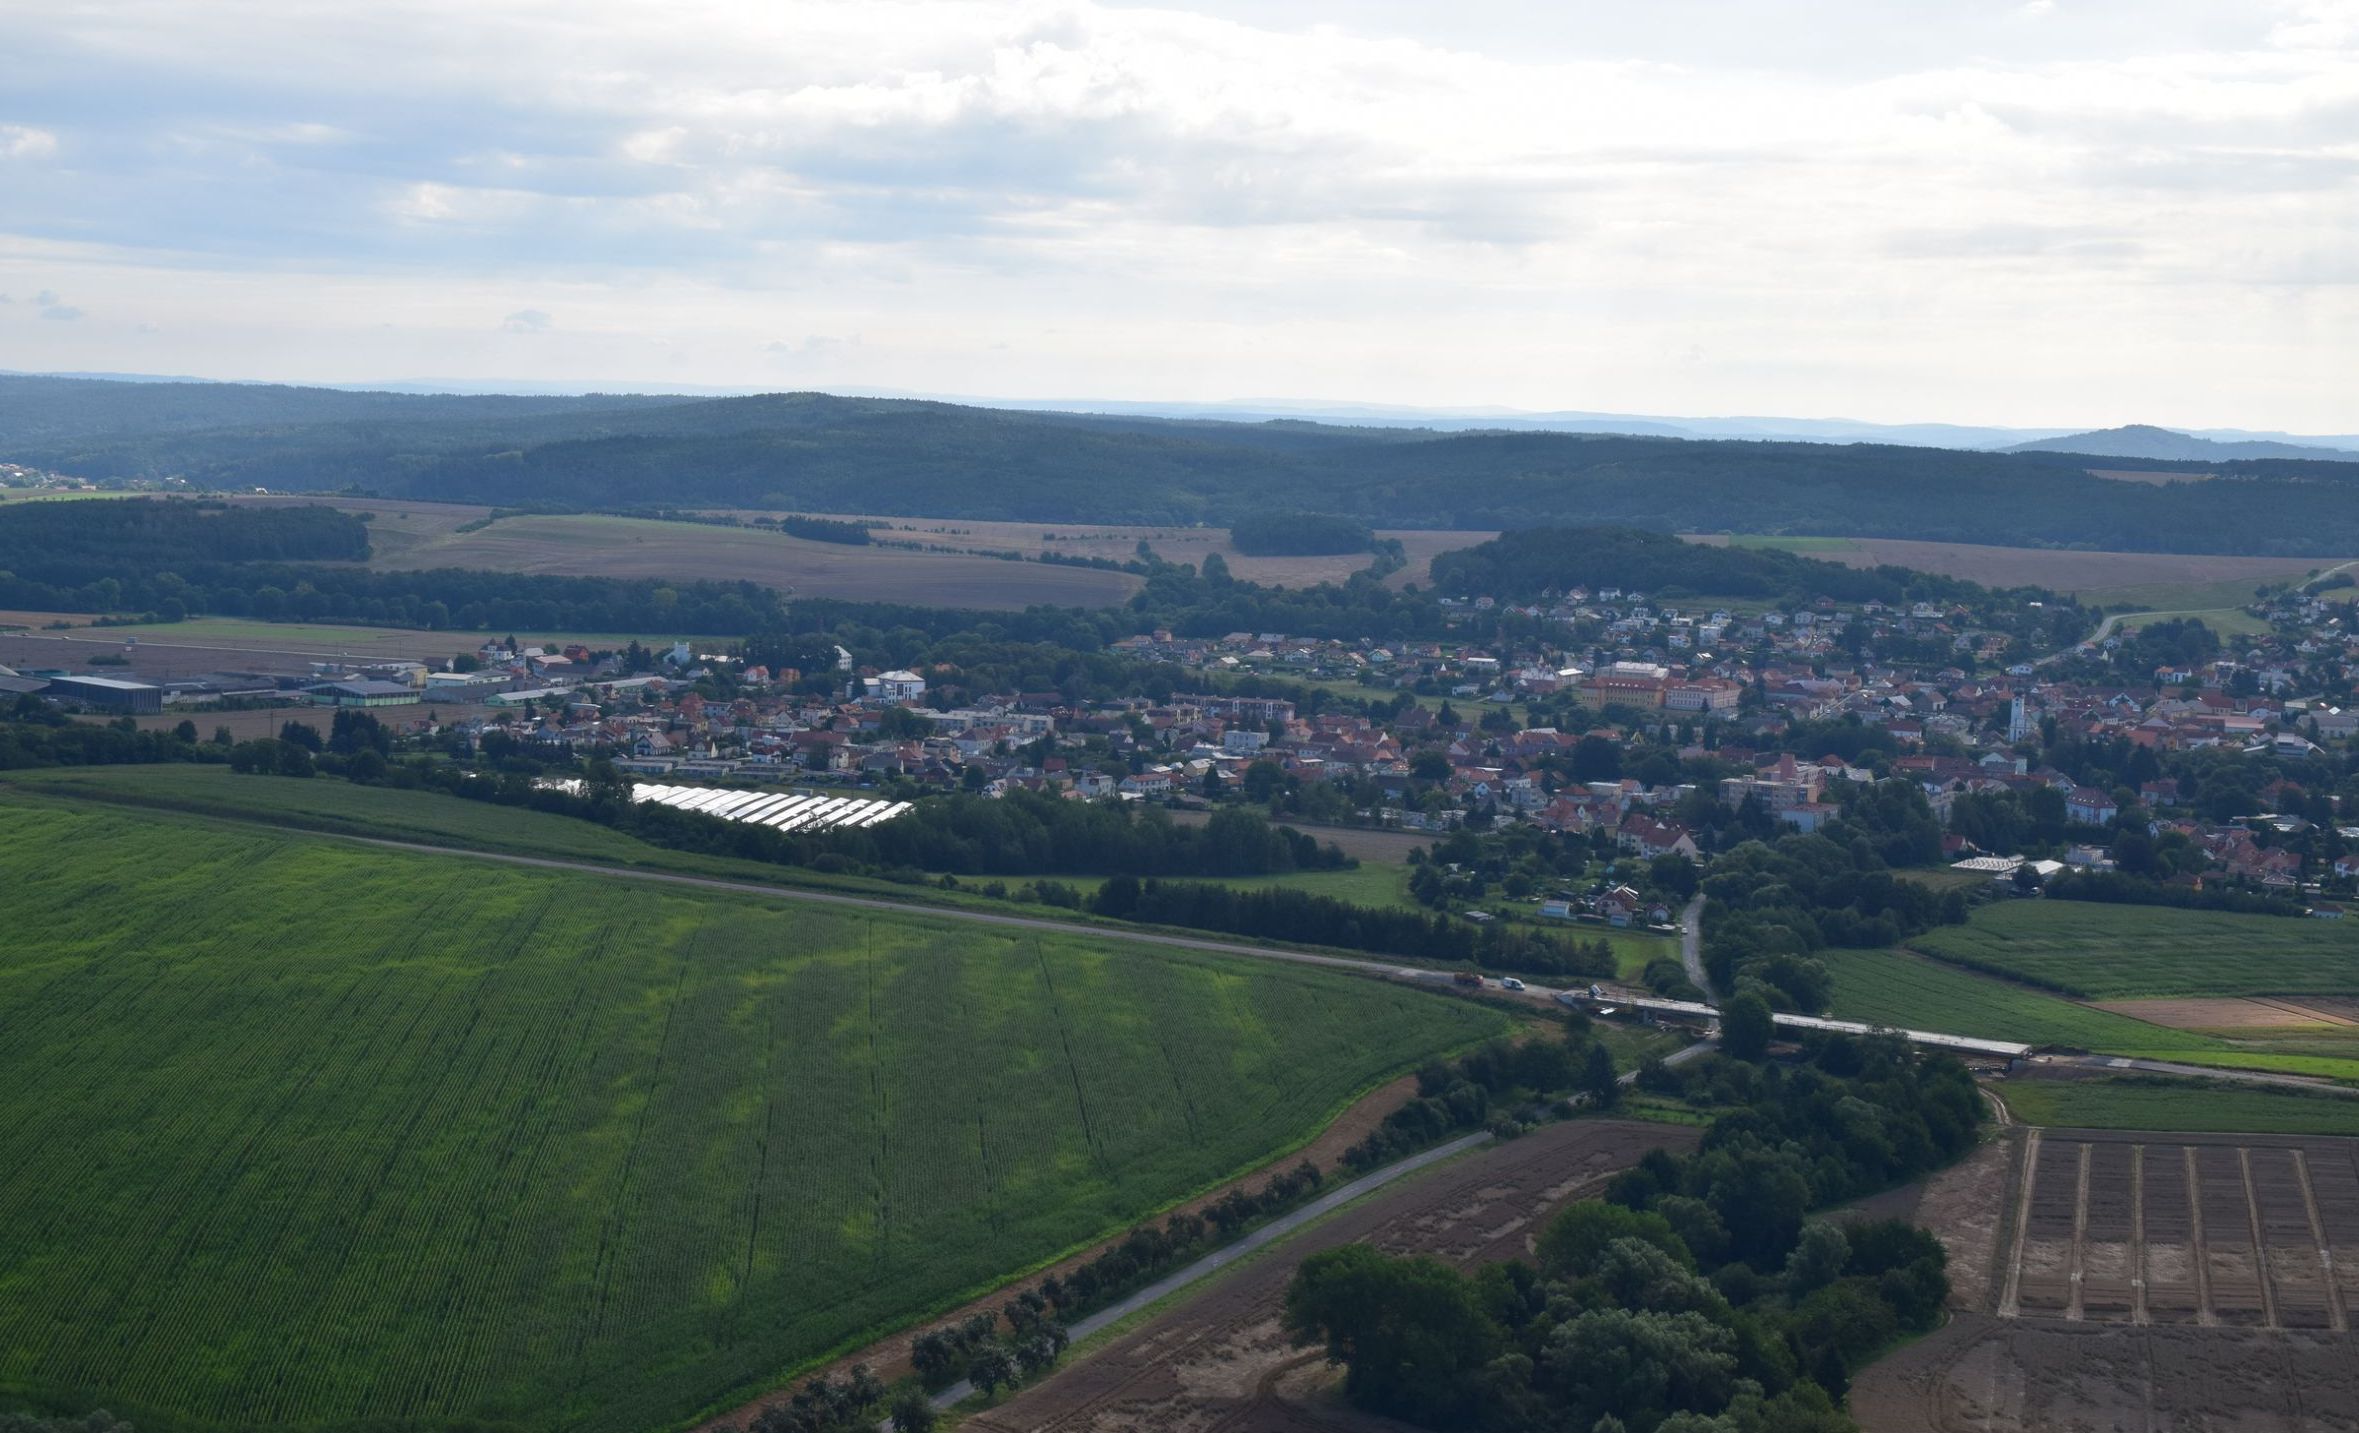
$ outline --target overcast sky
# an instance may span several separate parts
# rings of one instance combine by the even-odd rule
[[[791,0],[454,0],[450,3],[0,0],[0,367],[337,382],[418,378],[892,390],[1036,398],[1335,399],[1406,404],[2069,425],[2136,422],[2359,431],[2359,0],[1823,0],[1795,3],[1226,0],[1189,5]]]

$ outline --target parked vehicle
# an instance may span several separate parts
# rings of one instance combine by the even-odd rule
[[[1527,989],[1526,984],[1516,977],[1503,977],[1500,983],[1504,989],[1516,992],[1522,992]]]

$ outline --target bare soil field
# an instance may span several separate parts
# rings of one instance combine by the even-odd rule
[[[453,567],[545,575],[750,581],[813,597],[1013,610],[1033,605],[1101,606],[1124,601],[1140,587],[1139,579],[1129,574],[1091,568],[1011,561],[982,556],[817,542],[757,529],[593,515],[507,517],[474,532],[454,532],[411,546],[389,548],[370,559],[379,568],[414,569]]]
[[[2359,1284],[2359,1140],[2026,1129],[1929,1184],[1915,1213],[1950,1246],[1955,1318],[1947,1328],[1862,1372],[1853,1391],[1853,1413],[1870,1433],[1931,1429],[1946,1433],[2024,1433],[2061,1428],[2286,1430],[2359,1428],[2359,1365],[2351,1358],[2350,1312]]]
[[[1364,863],[1392,865],[1406,864],[1411,852],[1430,846],[1439,837],[1438,833],[1327,825],[1296,821],[1280,821],[1311,836],[1323,845],[1332,842],[1350,856]],[[1169,813],[1175,822],[1194,825],[1207,823],[1212,815],[1208,810],[1176,809]]]
[[[2170,471],[2156,471],[2113,469],[2085,469],[2090,476],[2108,480],[2157,486],[2164,486],[2181,483],[2215,480],[2217,474]]]
[[[264,624],[251,624],[255,631],[229,631],[164,642],[143,634],[135,647],[125,648],[123,636],[110,629],[78,629],[69,633],[0,633],[0,664],[24,670],[39,668],[90,670],[142,681],[172,680],[219,672],[305,673],[310,662],[349,657],[358,660],[404,658],[436,662],[479,645],[485,633],[360,629],[330,634],[337,640],[318,640],[321,630],[290,626],[275,634]],[[125,657],[125,664],[91,665],[97,657]]]
[[[2272,1031],[2318,1031],[2359,1028],[2359,999],[2254,997],[2246,998],[2175,999],[2138,999],[2096,1003],[2098,1008],[2170,1028],[2203,1032]]]
[[[1811,547],[1804,556],[1860,568],[1891,564],[1998,586],[2034,585],[2095,602],[2139,601],[2141,605],[2165,605],[2145,598],[2168,598],[2172,589],[2281,581],[2338,565],[2338,559],[2265,557],[2023,548],[1879,538],[1851,538],[1843,546]],[[1724,546],[1725,535],[1688,535],[1694,541]]]
[[[1336,1407],[1327,1393],[1333,1379],[1319,1354],[1290,1347],[1278,1323],[1284,1290],[1299,1260],[1321,1249],[1362,1241],[1396,1253],[1428,1253],[1464,1266],[1528,1255],[1538,1229],[1553,1210],[1589,1193],[1651,1148],[1691,1148],[1699,1133],[1689,1128],[1616,1121],[1579,1121],[1551,1127],[1435,1169],[1343,1212],[1254,1261],[1105,1349],[960,1425],[977,1433],[1105,1433],[1142,1429],[1232,1433],[1309,1433],[1315,1429],[1369,1433],[1398,1426]]]
[[[1296,557],[1249,557],[1234,550],[1224,528],[1022,523],[880,516],[851,518],[874,525],[879,541],[948,551],[913,551],[898,546],[858,547],[809,541],[759,530],[588,515],[509,517],[468,533],[458,529],[490,517],[492,508],[477,505],[316,495],[258,495],[230,500],[255,505],[325,504],[369,516],[373,567],[402,570],[448,566],[542,574],[752,580],[814,597],[1016,609],[1029,604],[1106,605],[1126,599],[1139,585],[1135,576],[1099,569],[1003,560],[998,553],[1132,560],[1142,540],[1168,561],[1198,564],[1217,551],[1239,578],[1280,587],[1341,581],[1373,560],[1367,553]],[[1489,532],[1401,530],[1380,535],[1401,540],[1408,565],[1387,580],[1393,586],[1428,583],[1433,556],[1495,537]],[[776,517],[777,513],[730,509],[714,513],[744,519]]]
[[[1367,553],[1302,556],[1248,556],[1234,549],[1226,528],[999,522],[899,517],[864,517],[857,520],[875,524],[880,539],[986,551],[1017,551],[1033,557],[1045,553],[1122,562],[1133,559],[1142,540],[1165,560],[1201,566],[1206,555],[1220,554],[1236,577],[1256,583],[1286,587],[1341,581],[1371,563]],[[1408,565],[1388,579],[1388,585],[1428,584],[1432,558],[1440,553],[1476,545],[1498,535],[1487,531],[1423,530],[1381,530],[1379,536],[1401,541]]]

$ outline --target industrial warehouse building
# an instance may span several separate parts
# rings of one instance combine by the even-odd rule
[[[43,695],[59,700],[78,702],[94,708],[134,715],[160,714],[163,706],[163,692],[160,687],[144,683],[100,676],[61,676],[51,680]]]
[[[421,699],[420,690],[402,683],[368,680],[354,680],[324,683],[307,688],[306,695],[313,705],[335,707],[368,708],[417,704]]]

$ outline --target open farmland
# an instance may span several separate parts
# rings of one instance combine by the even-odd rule
[[[1918,948],[1944,959],[2093,999],[2183,996],[2349,995],[2359,991],[2359,930],[2341,922],[2064,901],[2009,901],[1983,908],[1964,926],[1940,927],[1914,940]]]
[[[1950,1322],[1861,1372],[1852,1389],[1851,1410],[1866,1433],[2041,1433],[2062,1429],[2168,1430],[2235,1429],[2245,1433],[2297,1433],[2359,1426],[2359,1365],[2351,1358],[2350,1311],[2359,1290],[2352,1254],[2359,1245],[2359,1143],[2338,1138],[2055,1130],[2025,1130],[1928,1183],[1915,1216],[1944,1237],[1953,1280]]]
[[[807,541],[754,530],[629,518],[543,515],[503,518],[469,533],[459,530],[492,517],[489,507],[404,500],[273,496],[234,499],[244,504],[323,502],[369,516],[373,566],[404,569],[451,566],[563,574],[738,578],[796,587],[803,595],[854,600],[934,601],[933,589],[969,581],[1011,584],[1027,596],[1021,602],[960,602],[972,606],[1019,606],[1034,602],[1092,605],[1124,598],[1138,586],[1135,577],[1090,568],[1005,564],[998,553],[1132,561],[1142,541],[1167,561],[1198,565],[1217,552],[1240,579],[1283,587],[1342,581],[1374,560],[1368,552],[1305,556],[1247,556],[1233,548],[1226,528],[1010,522],[914,517],[844,517],[871,524],[879,542],[937,550],[913,551],[897,546],[863,548]],[[1387,530],[1379,535],[1401,541],[1407,563],[1390,585],[1428,584],[1434,555],[1486,541],[1496,533],[1437,530]],[[777,512],[734,508],[713,514],[747,520],[777,518]],[[592,551],[621,565],[586,568],[580,565]],[[854,564],[888,562],[889,580]]]
[[[2085,1076],[2075,1070],[2070,1078],[2013,1079],[2004,1086],[2003,1099],[2017,1119],[2029,1124],[2055,1127],[2236,1133],[2359,1136],[2359,1098],[2334,1094],[2149,1077]]]
[[[1078,566],[1020,562],[960,553],[940,553],[812,541],[757,529],[597,515],[529,515],[505,518],[472,532],[454,532],[436,540],[371,558],[373,566],[398,569],[465,568],[524,574],[755,582],[812,597],[1008,610],[1034,605],[1103,606],[1124,601],[1141,583],[1131,574]]]
[[[0,793],[0,888],[8,891],[9,940],[0,945],[0,1145],[0,1389],[127,1413],[151,1428],[262,1429],[497,1421],[536,1427],[636,1430],[670,1427],[853,1340],[944,1306],[1300,1143],[1355,1095],[1399,1069],[1499,1027],[1487,1010],[1373,982],[1140,948],[1114,938],[983,931],[911,915],[841,913],[355,848],[307,837],[67,809]]]
[[[2281,583],[2340,565],[2336,559],[2235,556],[2011,547],[1880,538],[1785,538],[1694,534],[1692,541],[1786,548],[1812,558],[1859,568],[1896,565],[1996,586],[2041,586],[2101,607],[2131,605],[2174,610],[2232,607],[2249,600],[2252,588],[2263,583]]]
[[[2359,1041],[2230,1040],[2214,1034],[2166,1027],[1993,977],[1980,975],[1905,952],[1830,949],[1819,953],[1835,982],[1832,1016],[1876,1024],[2021,1042],[2033,1045],[2216,1067],[2268,1070],[2349,1080],[2359,1079]]]

